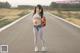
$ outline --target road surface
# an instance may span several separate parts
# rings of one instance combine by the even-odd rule
[[[45,13],[45,14],[47,21],[46,31],[44,32],[44,36],[46,40],[46,43],[48,50],[49,51],[44,53],[80,53],[80,29],[73,26],[65,22],[58,19],[54,16],[52,16],[47,13]],[[0,33],[0,44],[4,44],[8,45],[9,51],[8,53],[36,53],[32,50],[34,50],[34,46],[33,41],[34,37],[33,34],[33,30],[32,19],[31,21],[32,17],[32,14],[30,14],[30,15],[26,17],[20,21],[10,27],[6,29],[1,32]],[[43,52],[38,52],[41,53]]]

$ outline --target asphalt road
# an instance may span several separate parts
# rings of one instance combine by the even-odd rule
[[[46,18],[47,20],[47,24],[46,29],[44,33],[44,36],[46,40],[46,44],[48,49],[48,52],[37,52],[40,53],[80,53],[80,29],[73,26],[65,22],[58,19],[54,16],[52,16],[47,13],[45,13]],[[32,17],[32,14],[30,14],[30,15],[26,17],[20,21],[10,27],[6,29],[1,32],[0,33],[0,44],[4,44],[8,45],[9,52],[7,53],[36,53],[32,50],[34,50],[34,46],[33,41],[34,37],[33,32]]]

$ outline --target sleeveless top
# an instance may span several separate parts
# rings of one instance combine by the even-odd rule
[[[37,12],[35,15],[34,13],[33,20],[33,25],[37,25],[35,26],[41,25],[41,17]]]

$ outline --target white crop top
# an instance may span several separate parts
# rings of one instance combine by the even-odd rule
[[[37,12],[33,17],[33,24],[36,25],[41,25],[41,17]]]

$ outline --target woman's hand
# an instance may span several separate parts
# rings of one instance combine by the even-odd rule
[[[34,18],[33,20],[33,24],[36,25],[37,25],[37,22]]]

